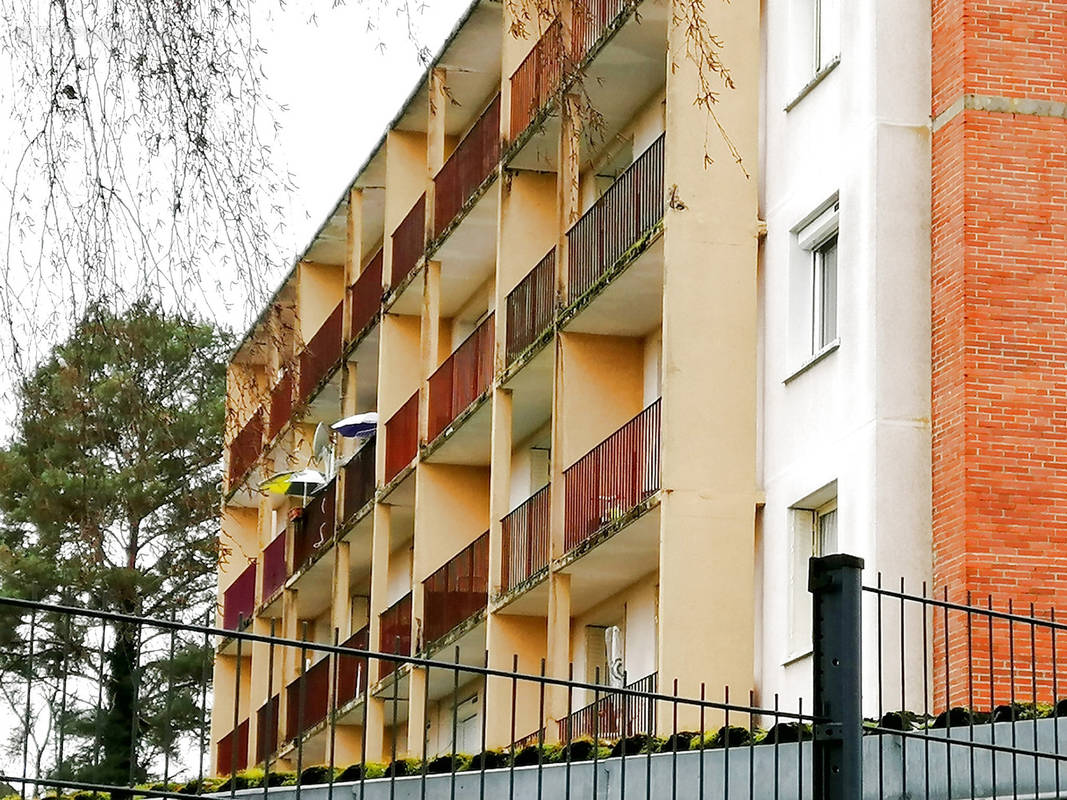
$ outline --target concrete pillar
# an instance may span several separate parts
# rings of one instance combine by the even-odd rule
[[[421,371],[419,421],[419,433],[420,441],[425,441],[427,436],[429,411],[428,388],[425,382],[438,366],[441,324],[440,313],[440,282],[441,264],[437,261],[430,261],[426,263],[425,276],[425,287],[421,310],[420,351]]]
[[[571,585],[571,575],[554,572],[549,575],[549,600],[546,651],[547,655],[546,674],[558,678],[567,678],[569,673],[570,659]],[[558,720],[566,716],[566,707],[567,697],[566,690],[559,687],[552,687],[546,694],[546,709],[548,718]]]
[[[509,512],[509,494],[511,477],[512,427],[512,390],[498,388],[492,395],[491,461],[490,476],[490,516],[489,577],[490,597],[494,597],[500,593],[502,582],[502,532],[501,519]]]

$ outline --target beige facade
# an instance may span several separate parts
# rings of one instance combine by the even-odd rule
[[[324,643],[340,643],[510,669],[594,681],[655,679],[690,695],[729,684],[744,694],[753,686],[756,461],[759,12],[752,3],[708,4],[706,24],[724,41],[736,90],[722,93],[715,120],[694,101],[703,87],[684,28],[673,24],[669,2],[603,2],[592,15],[564,7],[558,20],[531,25],[527,39],[514,37],[506,3],[476,2],[232,360],[228,481],[220,534],[228,555],[220,569],[220,624]],[[333,760],[339,764],[409,752],[445,752],[452,746],[452,710],[464,707],[455,747],[479,746],[483,713],[488,746],[511,744],[511,686],[501,678],[462,685],[404,666],[388,677],[371,664],[368,693],[329,699],[339,710]],[[315,673],[316,661],[225,641],[217,647],[213,741],[241,742],[238,764],[256,764],[266,755],[291,767],[296,738],[302,739],[304,764],[330,759],[324,723],[296,724],[286,693]],[[523,686],[516,697],[518,737],[543,727],[551,740],[568,711],[565,692],[549,691],[541,720],[536,689]],[[258,491],[270,473],[309,466],[337,479],[311,499]],[[365,444],[334,435],[328,453],[312,452],[315,427],[370,410],[379,413],[377,435]],[[256,716],[278,697],[279,741],[263,743]],[[238,715],[248,738],[235,736],[232,707],[240,669]],[[717,123],[740,153],[739,167]]]

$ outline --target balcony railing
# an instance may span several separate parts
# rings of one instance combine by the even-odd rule
[[[385,456],[385,482],[388,483],[410,464],[418,452],[418,389],[385,424],[386,451]]]
[[[488,596],[488,577],[489,535],[488,530],[436,571],[423,582],[424,592],[424,635],[426,644],[436,641],[463,622],[486,607]]]
[[[286,531],[282,530],[263,550],[262,600],[265,602],[281,589],[287,577],[286,558]]]
[[[270,406],[268,432],[268,439],[272,439],[279,433],[289,420],[292,414],[293,404],[293,377],[289,369],[285,369],[270,393],[269,402]]]
[[[255,608],[255,596],[257,567],[256,563],[250,563],[223,593],[223,627],[228,630],[238,630],[241,625],[251,619]]]
[[[293,558],[293,572],[296,573],[318,553],[324,550],[332,540],[335,531],[336,491],[336,479],[333,479],[308,502],[294,531]]]
[[[494,315],[490,314],[441,365],[429,379],[429,415],[428,440],[433,441],[452,422],[489,388],[492,380],[495,327]]]
[[[380,309],[383,291],[382,286],[384,251],[380,249],[352,284],[351,293],[350,330],[353,339],[369,325]]]
[[[660,489],[660,400],[657,400],[571,466],[564,472],[565,510],[565,547],[569,551],[604,528],[621,519]]]
[[[256,742],[256,763],[263,763],[271,755],[277,751],[279,743],[280,714],[280,695],[274,695],[257,711],[256,718],[257,733]]]
[[[256,462],[261,454],[263,445],[263,409],[259,407],[231,442],[229,450],[230,456],[228,478],[228,486],[230,490],[234,489],[248,471]]]
[[[367,689],[367,676],[368,662],[367,658],[351,656],[341,656],[337,671],[337,694],[336,707],[339,708],[352,701],[362,694]],[[369,626],[365,626],[342,643],[342,647],[364,650],[369,650]]]
[[[539,338],[551,325],[555,309],[555,278],[556,252],[554,247],[522,280],[509,294],[506,301],[507,316],[506,323],[506,359],[509,364]]]
[[[662,219],[664,210],[664,136],[660,137],[636,159],[568,232],[568,303],[573,302],[591,288],[601,276],[616,264],[626,251]]]
[[[314,391],[341,358],[342,343],[343,301],[334,309],[307,343],[299,358],[299,391],[300,403],[305,403],[310,399]]]
[[[248,765],[249,733],[249,722],[247,718],[236,729],[220,739],[217,744],[217,755],[216,772],[221,775],[226,775],[246,769]]]
[[[579,737],[591,737],[599,739],[615,739],[655,730],[655,701],[647,697],[639,697],[611,693],[611,689],[605,686],[604,695],[597,700],[558,722],[560,741],[572,741]],[[625,688],[648,694],[654,694],[657,689],[657,673],[627,684]]]
[[[392,234],[392,260],[390,274],[391,287],[395,288],[404,281],[416,266],[425,249],[425,208],[426,198],[423,194]]]
[[[468,200],[489,176],[499,161],[501,148],[500,127],[500,99],[498,95],[463,139],[434,178],[434,238],[438,237],[455,218]]]
[[[372,438],[359,449],[343,468],[344,475],[343,522],[347,524],[374,496],[375,484],[376,442]]]
[[[525,130],[533,119],[560,87],[564,69],[561,24],[557,18],[548,27],[542,36],[510,78],[511,98],[509,137],[513,140]]]
[[[324,656],[286,687],[286,740],[291,741],[301,734],[309,730],[326,718],[329,710],[329,691],[332,659]]]
[[[614,21],[628,4],[627,0],[578,0],[573,5],[572,20],[571,53],[576,63],[580,61],[603,34],[610,23]]]
[[[412,596],[410,592],[380,615],[379,652],[405,656],[411,656]],[[379,679],[383,679],[395,671],[397,663],[386,660],[379,660]]]
[[[548,566],[550,552],[550,487],[546,485],[502,519],[502,588],[508,591]]]

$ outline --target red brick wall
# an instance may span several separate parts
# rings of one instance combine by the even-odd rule
[[[985,606],[989,594],[1001,610],[1012,597],[1017,610],[1028,614],[1031,601],[1045,616],[1054,605],[1067,620],[1067,119],[966,109],[934,131],[932,167],[932,363],[934,578],[939,596],[946,588],[952,601],[971,597]],[[933,7],[933,116],[951,108],[964,93],[1044,101],[1067,102],[1067,0],[935,0]],[[1029,700],[1036,680],[1044,700],[1051,691],[1052,641],[1045,630],[1035,633],[1036,660],[1030,658],[1030,631],[1024,626],[997,625],[989,647],[989,631],[952,617],[936,619],[934,666],[940,700],[982,706],[1008,701],[1014,679],[1017,699]],[[1058,654],[1061,694],[1067,695],[1067,648]],[[1012,674],[1008,662],[1013,648],[1017,669]]]

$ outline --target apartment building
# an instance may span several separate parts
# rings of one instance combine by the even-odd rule
[[[1006,588],[991,541],[1004,533],[1002,509],[968,495],[974,473],[995,481],[996,451],[967,449],[968,435],[990,435],[981,422],[1010,382],[1011,346],[976,355],[971,308],[1011,304],[1018,292],[988,288],[989,262],[965,231],[987,223],[974,198],[1002,189],[1001,216],[1011,216],[1014,180],[987,168],[976,185],[967,148],[997,140],[985,118],[1019,106],[982,107],[970,80],[1008,66],[975,61],[998,36],[1025,48],[1029,31],[961,23],[991,13],[975,0],[860,2],[781,0],[706,4],[703,22],[720,39],[734,89],[702,71],[683,0],[565,2],[553,18],[528,20],[518,36],[510,4],[475,1],[231,360],[219,624],[309,640],[535,672],[619,685],[753,688],[761,696],[808,694],[810,677],[806,558],[840,549],[865,557],[868,574],[953,590]],[[456,748],[471,751],[484,723],[490,746],[510,744],[510,687],[477,681],[457,688],[407,666],[347,667],[331,690],[330,660],[271,659],[266,644],[242,649],[229,639],[218,645],[214,688],[218,707],[241,710],[212,720],[217,767],[290,759],[299,739],[307,762],[327,759],[326,709],[337,707],[336,763],[422,748],[442,753],[453,745],[452,710],[459,707]],[[1040,235],[1064,233],[1063,149],[1055,81],[1034,116],[1044,127],[1026,168],[1047,197]],[[524,689],[516,700],[523,735],[543,727],[549,739],[568,712],[561,693],[549,691],[542,716],[537,697]],[[1063,253],[1042,245],[1040,310],[1048,321],[1061,298]],[[261,489],[272,474],[311,467],[325,474],[326,487],[288,496]],[[377,412],[375,436],[314,435],[345,417]],[[1061,387],[1057,371],[1038,366],[1026,375],[1045,408]],[[1031,29],[1055,31],[1055,13],[1017,1]],[[1021,342],[1048,362],[1051,332]],[[1027,491],[1031,478],[1012,470],[1008,491]],[[299,720],[291,709],[299,693],[309,700]],[[1036,593],[1056,596],[1056,572]],[[697,101],[714,89],[714,117]],[[1033,517],[1055,513],[1036,498]]]

